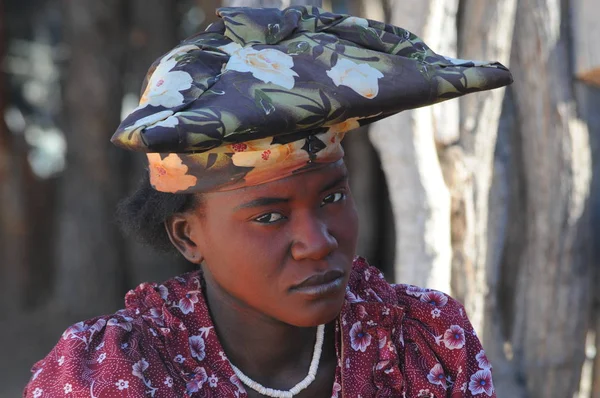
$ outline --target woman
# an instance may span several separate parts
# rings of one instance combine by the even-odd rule
[[[446,397],[495,396],[490,365],[460,303],[440,292],[407,285],[389,285],[378,270],[355,255],[358,225],[340,143],[346,131],[406,109],[427,105],[471,92],[499,87],[511,83],[510,72],[500,64],[446,59],[434,53],[417,37],[402,29],[373,21],[328,13],[313,7],[292,7],[285,10],[220,8],[220,21],[160,58],[150,69],[140,104],[123,122],[111,140],[120,147],[147,152],[150,170],[137,192],[123,204],[120,214],[125,226],[154,247],[174,249],[201,269],[158,284],[142,284],[126,295],[124,310],[70,326],[50,354],[37,364],[23,396],[164,397]]]

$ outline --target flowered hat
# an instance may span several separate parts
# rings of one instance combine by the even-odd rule
[[[347,131],[405,110],[432,104],[473,92],[501,87],[512,83],[511,73],[502,64],[453,59],[435,54],[417,36],[401,28],[371,20],[326,12],[316,7],[297,6],[284,9],[220,8],[216,12],[220,19],[205,31],[187,39],[154,63],[147,74],[145,88],[138,107],[125,118],[112,138],[113,143],[125,149],[147,152],[151,185],[162,192],[185,193],[233,189],[267,182],[338,160],[344,155],[340,142]]]

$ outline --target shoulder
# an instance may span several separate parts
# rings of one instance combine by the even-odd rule
[[[116,393],[124,389],[142,391],[142,385],[132,372],[134,365],[143,358],[137,357],[135,348],[140,342],[140,334],[134,318],[124,310],[111,315],[99,317],[76,323],[66,329],[55,346],[45,358],[35,364],[32,369],[33,374],[24,392],[24,397],[57,396],[71,393],[75,396],[91,395],[98,388]]]
[[[373,302],[385,305],[397,305],[404,308],[405,316],[419,319],[424,323],[455,322],[459,322],[467,318],[463,305],[447,294],[439,291],[407,284],[390,284],[379,270],[371,265],[363,258],[357,257],[354,261],[352,270],[347,287],[346,298],[348,302]]]
[[[55,346],[46,357],[35,364],[32,369],[33,374],[24,392],[24,397],[59,396],[70,393],[74,396],[111,396],[126,393],[135,395],[170,396],[181,382],[172,378],[172,364],[165,361],[161,352],[162,334],[169,334],[173,328],[182,325],[176,317],[170,317],[169,306],[180,306],[180,299],[185,299],[181,304],[184,309],[194,305],[194,297],[186,298],[189,286],[195,285],[193,273],[174,278],[161,284],[144,283],[128,293],[125,298],[126,308],[113,314],[98,317],[76,323],[65,330]]]
[[[472,396],[483,393],[491,397],[495,396],[492,379],[491,366],[462,304],[443,292],[406,284],[389,284],[376,268],[369,266],[364,259],[356,258],[346,295],[346,317],[351,320],[348,327],[362,316],[375,319],[373,336],[385,335],[389,333],[399,356],[398,362],[411,392],[408,396],[417,396],[420,390],[427,391],[444,396],[449,391],[460,396]],[[380,314],[389,314],[393,321],[389,322]],[[405,373],[408,368],[422,370],[418,372]],[[348,329],[348,333],[352,341],[352,330]]]

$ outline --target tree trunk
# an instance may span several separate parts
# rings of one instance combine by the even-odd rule
[[[524,235],[526,244],[519,262],[512,342],[517,371],[525,380],[529,395],[558,398],[571,397],[579,384],[590,305],[589,234],[586,205],[589,194],[591,168],[589,140],[587,126],[578,119],[571,81],[568,2],[557,0],[520,0],[518,4],[515,35],[514,90],[520,132],[522,172],[526,191],[522,215],[526,220]]]
[[[574,49],[573,53],[575,57],[574,62],[575,76],[587,83],[600,87],[600,43],[598,39],[600,36],[600,26],[597,21],[600,20],[600,9],[597,0],[578,0],[572,2]]]
[[[282,9],[290,6],[297,5],[310,5],[314,6],[321,7],[323,2],[322,0],[223,0],[222,2],[224,7],[255,7],[274,8],[278,8]]]
[[[96,1],[92,0],[78,0],[64,3],[67,29],[66,40],[70,46],[70,58],[65,85],[65,96],[66,134],[68,147],[67,168],[63,175],[59,208],[60,230],[58,252],[57,297],[67,311],[82,317],[113,311],[122,305],[123,286],[124,248],[123,242],[113,220],[116,203],[123,194],[124,178],[129,174],[120,163],[125,155],[111,145],[109,141],[111,134],[119,123],[122,94],[121,82],[126,38],[124,34],[124,2],[119,0]]]
[[[443,130],[456,137],[458,131],[457,102],[453,101],[430,107],[404,112],[371,125],[371,140],[379,153],[389,188],[396,228],[395,280],[430,287],[449,292],[451,251],[450,242],[450,197],[444,182],[438,160],[434,138]],[[411,30],[424,39],[434,50],[447,55],[455,55],[456,37],[449,32],[455,31],[454,27],[458,1],[431,1],[409,2],[388,1],[392,13],[390,23]]]

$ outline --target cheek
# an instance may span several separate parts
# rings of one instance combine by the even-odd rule
[[[217,228],[213,228],[210,237],[204,240],[204,256],[208,269],[217,281],[224,287],[242,294],[245,286],[255,285],[252,290],[257,291],[257,285],[262,285],[267,281],[277,277],[277,273],[281,271],[281,263],[285,257],[287,249],[285,245],[285,236],[273,230],[257,228],[250,223],[236,222],[227,224],[223,223]]]
[[[336,238],[341,249],[345,251],[352,251],[351,255],[354,256],[358,238],[358,214],[352,198],[350,196],[345,206],[338,212],[332,215],[331,225],[330,229],[332,233]]]

